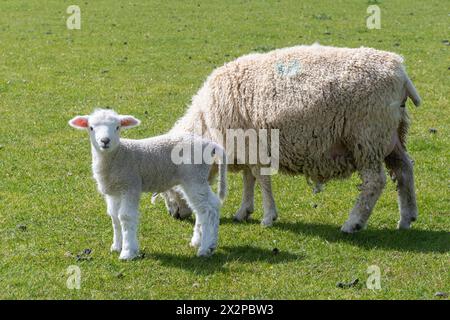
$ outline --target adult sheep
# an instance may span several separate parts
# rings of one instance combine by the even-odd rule
[[[417,107],[421,99],[404,69],[402,57],[394,53],[367,48],[340,48],[316,45],[299,46],[243,56],[214,70],[194,97],[185,115],[176,122],[171,132],[195,132],[200,126],[202,135],[217,142],[226,141],[220,134],[231,128],[238,129],[279,129],[279,171],[289,174],[303,174],[316,183],[322,184],[333,178],[346,178],[356,171],[360,174],[362,182],[356,203],[341,230],[349,234],[364,228],[373,209],[386,183],[386,178],[383,166],[383,161],[397,183],[400,214],[399,228],[408,228],[417,217],[417,209],[412,164],[407,154],[405,145],[409,122],[405,104],[408,96]],[[235,215],[235,219],[241,221],[248,218],[254,209],[254,188],[256,180],[261,186],[264,211],[263,225],[270,226],[278,216],[272,192],[270,175],[260,175],[260,164],[236,165],[236,159],[228,159],[230,170],[243,170],[244,187],[241,206]],[[173,192],[163,194],[172,216],[188,216],[190,211],[180,196]]]

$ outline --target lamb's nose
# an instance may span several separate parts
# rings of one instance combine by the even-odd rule
[[[106,145],[110,142],[110,139],[108,138],[103,138],[102,137],[101,142]]]

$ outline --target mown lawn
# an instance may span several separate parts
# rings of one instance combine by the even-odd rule
[[[449,254],[450,246],[450,141],[449,134],[450,114],[449,8],[446,2],[438,0],[354,1],[244,1],[158,1],[136,0],[125,1],[91,0],[75,1],[1,0],[0,9],[0,299],[165,299],[239,298],[258,299],[356,299],[437,299],[435,292],[450,292]],[[316,41],[328,45],[356,47],[367,46],[398,52],[405,57],[408,71],[423,98],[423,107],[416,109],[409,103],[412,121],[408,150],[414,159],[420,217],[411,231],[396,231],[398,212],[394,185],[389,183],[365,231],[348,237],[338,231],[356,199],[358,179],[331,182],[321,194],[313,195],[303,177],[274,176],[274,187],[280,218],[273,228],[264,229],[259,224],[262,212],[259,192],[253,221],[237,225],[230,220],[240,203],[242,179],[237,175],[229,175],[229,195],[223,208],[218,252],[210,259],[199,259],[188,245],[192,230],[192,221],[176,221],[168,215],[162,202],[151,205],[149,195],[142,201],[140,238],[144,259],[125,263],[109,253],[112,231],[103,200],[97,192],[91,176],[89,143],[86,135],[70,128],[66,123],[73,115],[90,113],[96,106],[111,106],[121,113],[132,114],[144,121],[140,127],[126,132],[127,137],[140,138],[165,132],[182,115],[192,96],[214,68],[243,54],[300,44],[310,44]],[[366,29],[367,6],[376,2],[380,6],[382,29]],[[66,7],[77,3],[81,9],[81,30],[68,30]],[[381,271],[381,290],[366,289],[367,267],[377,265]],[[77,265],[82,271],[80,290],[68,290],[66,268]],[[337,288],[336,282],[347,282],[359,278],[359,284],[348,289]],[[89,259],[78,261],[74,255],[91,248]]]

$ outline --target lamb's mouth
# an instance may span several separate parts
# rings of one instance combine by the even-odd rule
[[[99,147],[101,148],[99,149],[105,150],[110,148],[110,146],[108,145],[104,145]]]

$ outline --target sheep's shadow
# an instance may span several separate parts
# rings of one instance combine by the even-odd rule
[[[255,218],[251,217],[248,220],[240,221],[235,220],[234,217],[221,217],[220,220],[220,224],[233,224],[240,225],[238,224],[256,225],[260,225],[261,221]],[[188,216],[190,217],[180,219],[176,218],[182,221],[184,221],[193,225],[195,222],[195,218],[191,216]]]
[[[429,252],[440,253],[448,253],[450,250],[450,232],[446,231],[438,231],[414,229],[414,225],[411,230],[383,229],[376,229],[370,226],[366,229],[354,234],[345,234],[341,232],[339,226],[328,224],[307,223],[299,222],[283,222],[279,221],[274,223],[273,227],[278,229],[308,236],[313,236],[322,238],[329,242],[346,242],[367,249],[382,249],[403,251],[427,253]]]
[[[186,255],[163,253],[146,253],[145,258],[150,258],[158,261],[167,266],[188,270],[200,274],[210,274],[218,272],[227,272],[228,264],[236,262],[244,263],[266,262],[272,264],[282,263],[302,259],[304,256],[282,251],[274,251],[270,249],[265,249],[252,246],[221,246],[211,257],[197,257],[194,255]]]
[[[257,219],[252,216],[248,219],[243,221],[237,221],[233,218],[235,217],[221,217],[220,220],[220,224],[233,224],[240,225],[238,224],[257,225],[261,225],[261,220]]]

